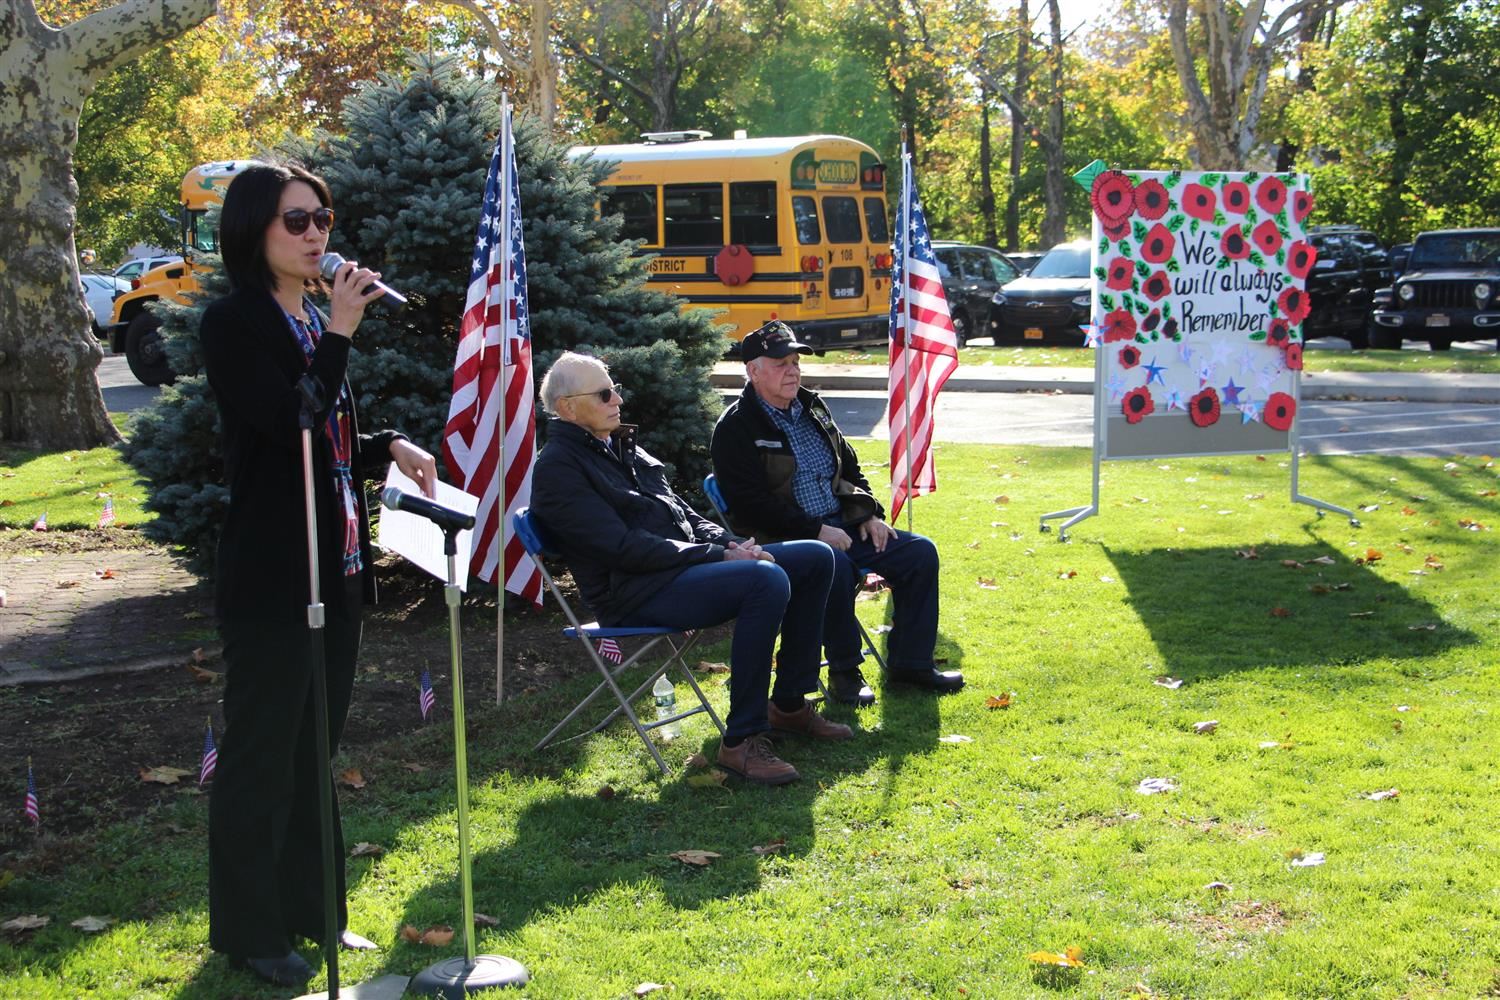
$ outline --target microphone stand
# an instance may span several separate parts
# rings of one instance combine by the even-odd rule
[[[318,755],[318,782],[323,870],[324,922],[324,950],[328,981],[327,998],[339,998],[338,950],[339,939],[335,868],[336,861],[333,831],[333,799],[326,668],[325,606],[321,601],[317,522],[315,503],[312,452],[312,433],[320,400],[320,385],[310,376],[304,376],[297,384],[301,399],[299,422],[301,439],[310,593],[307,616],[312,656],[314,709]]]
[[[460,614],[461,590],[458,583],[456,558],[458,527],[442,524],[448,576],[444,596],[449,612],[451,675],[455,739],[455,758],[462,908],[462,928],[465,950],[465,958],[454,957],[437,962],[412,978],[407,988],[407,995],[442,997],[446,1000],[461,1000],[469,994],[491,989],[524,986],[530,979],[527,971],[517,960],[497,955],[476,955],[474,939],[474,919],[468,813],[466,733],[462,669]]]

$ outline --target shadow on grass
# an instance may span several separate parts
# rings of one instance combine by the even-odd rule
[[[1315,542],[1297,546],[1277,545],[1246,559],[1253,546],[1132,551],[1104,549],[1127,589],[1127,604],[1134,610],[1164,659],[1164,672],[1188,680],[1262,667],[1311,667],[1358,663],[1373,659],[1415,660],[1409,672],[1421,674],[1421,660],[1453,648],[1478,643],[1474,634],[1444,622],[1431,604],[1331,546]]]

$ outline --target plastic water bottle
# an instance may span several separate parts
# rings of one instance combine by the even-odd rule
[[[674,686],[664,673],[657,679],[652,688],[656,706],[656,716],[658,720],[666,719],[677,713]],[[678,722],[674,721],[658,727],[655,730],[663,741],[671,741],[680,736],[681,730]]]

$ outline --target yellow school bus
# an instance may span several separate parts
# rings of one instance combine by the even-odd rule
[[[623,215],[622,237],[643,241],[638,253],[650,256],[650,283],[681,297],[690,307],[720,310],[719,321],[733,325],[734,342],[772,318],[787,322],[804,342],[819,350],[887,343],[892,258],[885,198],[885,166],[871,147],[850,138],[828,135],[711,140],[705,132],[646,133],[643,143],[572,148],[571,158],[591,157],[616,164],[601,191],[601,212]]]

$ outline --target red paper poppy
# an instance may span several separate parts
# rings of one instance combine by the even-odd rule
[[[1169,229],[1163,225],[1158,223],[1151,228],[1141,246],[1141,256],[1145,261],[1156,264],[1165,263],[1172,255],[1175,248],[1175,238]]]
[[[1128,423],[1135,424],[1154,411],[1154,401],[1148,388],[1142,385],[1127,393],[1122,400],[1122,411]]]
[[[1165,271],[1159,270],[1149,276],[1142,285],[1142,292],[1145,296],[1153,301],[1158,301],[1171,292],[1170,278]]]
[[[1169,317],[1163,325],[1162,330],[1163,335],[1174,340],[1181,340],[1178,336],[1178,322],[1176,317]]]
[[[1268,176],[1258,184],[1256,192],[1256,201],[1267,214],[1274,215],[1282,211],[1285,207],[1287,199],[1287,190],[1285,184],[1280,178],[1273,176]]]
[[[1291,244],[1287,254],[1287,270],[1294,278],[1305,279],[1315,263],[1317,256],[1317,249],[1304,241],[1299,240]]]
[[[1141,358],[1140,349],[1131,344],[1121,348],[1118,353],[1118,357],[1121,367],[1127,370],[1136,367],[1139,363]]]
[[[1160,182],[1154,179],[1150,179],[1137,186],[1134,192],[1135,213],[1148,220],[1159,220],[1168,210],[1170,202],[1167,192]]]
[[[1250,206],[1250,192],[1248,187],[1244,182],[1233,181],[1225,184],[1222,191],[1224,208],[1226,212],[1232,212],[1236,214],[1243,214]]]
[[[1296,400],[1288,394],[1283,392],[1275,392],[1270,395],[1262,410],[1262,417],[1265,424],[1275,430],[1280,431],[1285,431],[1289,429],[1296,412]]]
[[[1289,325],[1283,318],[1277,318],[1270,323],[1266,336],[1266,344],[1273,347],[1284,348],[1290,341]]]
[[[1240,260],[1248,257],[1252,249],[1252,245],[1246,240],[1242,226],[1231,226],[1225,230],[1221,239],[1221,250],[1224,256],[1232,260]]]
[[[1135,209],[1134,200],[1134,186],[1128,177],[1121,171],[1105,171],[1096,177],[1091,190],[1091,204],[1095,213],[1107,224],[1117,225],[1128,219]]]
[[[1120,241],[1129,235],[1131,230],[1130,221],[1126,220],[1114,223],[1101,220],[1101,228],[1106,237],[1111,241]]]
[[[1277,223],[1273,220],[1268,219],[1256,226],[1252,233],[1252,240],[1262,253],[1268,256],[1275,254],[1283,244],[1283,237]]]
[[[1302,359],[1303,349],[1301,344],[1293,342],[1286,345],[1284,352],[1284,361],[1287,368],[1291,370],[1303,370],[1303,361]]]
[[[1203,389],[1192,397],[1189,402],[1188,412],[1191,420],[1197,427],[1206,427],[1212,425],[1220,418],[1220,403],[1217,391],[1212,386]]]
[[[1212,222],[1216,211],[1216,196],[1212,190],[1200,184],[1190,183],[1184,187],[1182,198],[1182,209],[1186,214],[1203,222]]]
[[[1108,288],[1119,291],[1126,291],[1132,289],[1134,265],[1130,260],[1120,257],[1112,260],[1108,268],[1106,284]]]
[[[1299,287],[1291,287],[1284,290],[1277,299],[1278,305],[1289,325],[1296,325],[1301,323],[1310,312],[1310,301],[1305,291]]]
[[[1315,205],[1315,199],[1310,193],[1303,191],[1296,191],[1293,200],[1293,219],[1300,224],[1308,217]]]
[[[1108,343],[1125,340],[1130,340],[1135,336],[1137,327],[1133,314],[1127,309],[1117,309],[1108,314],[1104,321],[1104,342]]]
[[[1153,309],[1141,322],[1140,329],[1147,333],[1154,331],[1160,323],[1161,319],[1161,314],[1159,310]]]

